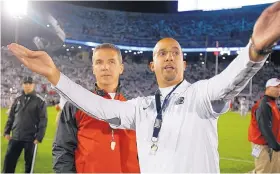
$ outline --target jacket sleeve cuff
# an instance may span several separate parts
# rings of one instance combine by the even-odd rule
[[[43,138],[41,138],[37,136],[36,136],[35,140],[39,141],[41,143]]]

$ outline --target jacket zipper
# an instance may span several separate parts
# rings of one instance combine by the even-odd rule
[[[111,141],[111,150],[114,150],[115,149],[116,143],[114,137],[114,129],[111,129],[112,138]]]

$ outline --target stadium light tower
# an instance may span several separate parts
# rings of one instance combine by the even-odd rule
[[[13,17],[21,17],[27,14],[27,9],[28,1],[26,0],[9,0],[4,2],[6,7],[7,12]]]
[[[27,14],[28,1],[26,0],[10,0],[8,1],[4,1],[5,9],[6,7],[6,12],[12,16],[14,18],[15,18],[16,25],[15,30],[15,41],[17,44],[18,40],[18,20],[20,19]]]

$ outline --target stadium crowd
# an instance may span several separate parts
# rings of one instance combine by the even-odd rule
[[[260,13],[268,5],[261,5],[246,7],[239,9],[212,11],[201,11],[184,13],[168,14],[154,14],[134,13],[119,11],[90,8],[68,4],[55,3],[49,5],[48,9],[56,18],[64,30],[68,39],[87,41],[93,41],[102,43],[107,42],[116,44],[136,46],[146,46],[153,47],[156,41],[163,37],[171,36],[175,38],[181,43],[182,47],[205,47],[206,39],[208,43],[207,47],[216,47],[215,41],[219,41],[221,46],[225,47],[232,46],[244,46],[248,41],[255,21]]]

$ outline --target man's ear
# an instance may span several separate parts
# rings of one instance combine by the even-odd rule
[[[154,72],[154,62],[152,60],[149,64],[149,67],[152,72]]]
[[[121,64],[120,67],[120,75],[123,74],[124,68],[124,64]]]
[[[94,66],[95,65],[92,65],[92,69],[93,75],[95,75]]]
[[[184,72],[186,70],[187,66],[187,61],[184,61]]]

